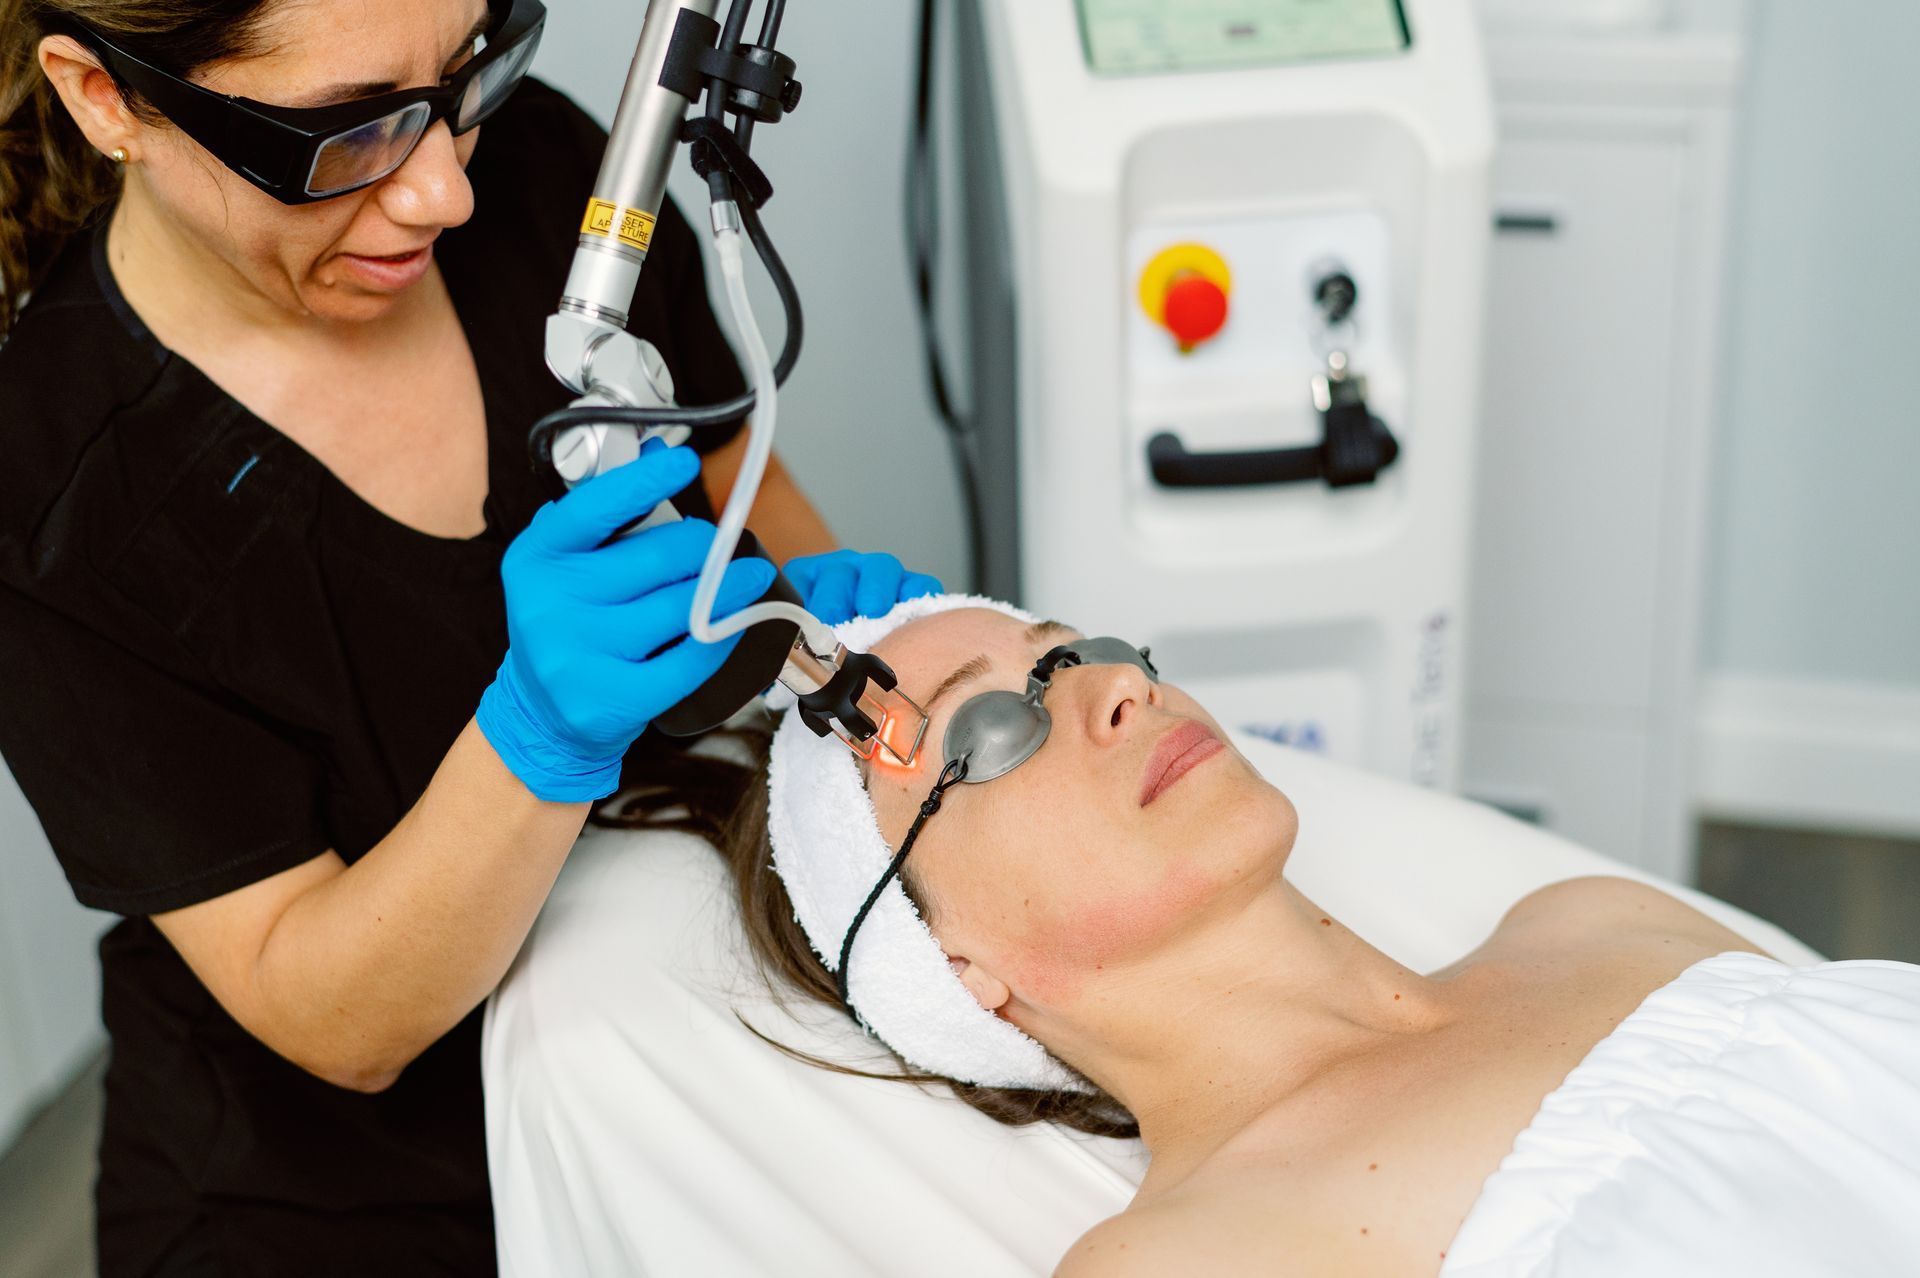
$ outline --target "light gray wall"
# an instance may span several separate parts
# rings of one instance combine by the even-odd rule
[[[1920,7],[1911,0],[1849,0],[1845,5],[1753,0],[1749,73],[1730,227],[1727,393],[1720,443],[1706,659],[1709,669],[1792,679],[1874,681],[1920,688],[1920,324]]]
[[[808,340],[781,401],[778,451],[846,545],[895,552],[911,566],[960,584],[966,559],[959,503],[948,451],[926,396],[910,289],[901,200],[911,95],[914,5],[903,0],[792,0],[778,46],[796,60],[805,95],[799,110],[778,125],[758,131],[753,152],[776,186],[764,220],[799,286],[806,312]],[[640,0],[549,0],[548,26],[534,71],[607,123],[615,111],[646,5]],[[704,226],[704,190],[681,159],[672,189],[697,226]],[[779,308],[770,287],[755,290],[755,306],[772,344],[780,340]]]

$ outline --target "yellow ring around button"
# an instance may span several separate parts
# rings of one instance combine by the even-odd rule
[[[1174,282],[1186,275],[1198,275],[1214,283],[1227,295],[1231,295],[1232,278],[1230,269],[1219,253],[1199,243],[1180,243],[1162,250],[1151,259],[1141,273],[1138,288],[1139,302],[1153,322],[1164,327],[1166,295]]]

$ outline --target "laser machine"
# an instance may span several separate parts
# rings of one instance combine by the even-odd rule
[[[1467,0],[972,0],[961,5],[959,45],[969,288],[970,410],[956,432],[972,473],[983,587],[1045,614],[1149,641],[1163,668],[1235,726],[1416,782],[1450,787],[1457,780],[1462,636],[1494,116],[1477,31]]]

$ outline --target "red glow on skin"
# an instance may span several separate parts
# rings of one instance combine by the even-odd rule
[[[925,746],[923,735],[926,722],[924,715],[909,713],[896,714],[877,706],[870,697],[865,707],[870,712],[879,709],[878,725],[874,736],[867,741],[854,746],[855,752],[871,763],[883,768],[905,772],[919,771],[919,757]]]

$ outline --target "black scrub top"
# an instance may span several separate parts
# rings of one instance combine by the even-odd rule
[[[576,105],[531,80],[484,126],[469,168],[476,213],[440,237],[435,251],[480,372],[491,454],[485,532],[469,540],[437,538],[395,522],[360,499],[323,465],[159,344],[127,306],[105,264],[103,230],[75,237],[0,352],[0,746],[83,904],[127,916],[102,941],[104,1017],[112,1042],[97,1198],[102,1272],[476,1273],[494,1268],[481,1106],[478,1009],[375,1096],[335,1088],[273,1054],[222,1010],[145,916],[215,898],[335,849],[350,864],[383,838],[417,799],[492,679],[507,644],[499,566],[504,547],[559,486],[530,468],[524,441],[533,421],[569,398],[543,364],[543,321],[557,303],[606,136]],[[685,219],[664,208],[629,327],[659,347],[685,403],[709,403],[741,391],[739,372],[709,308],[697,246]],[[629,775],[669,744],[649,733],[627,759]],[[685,512],[712,516],[696,484],[678,503]],[[698,441],[708,449],[732,436],[737,424]]]

